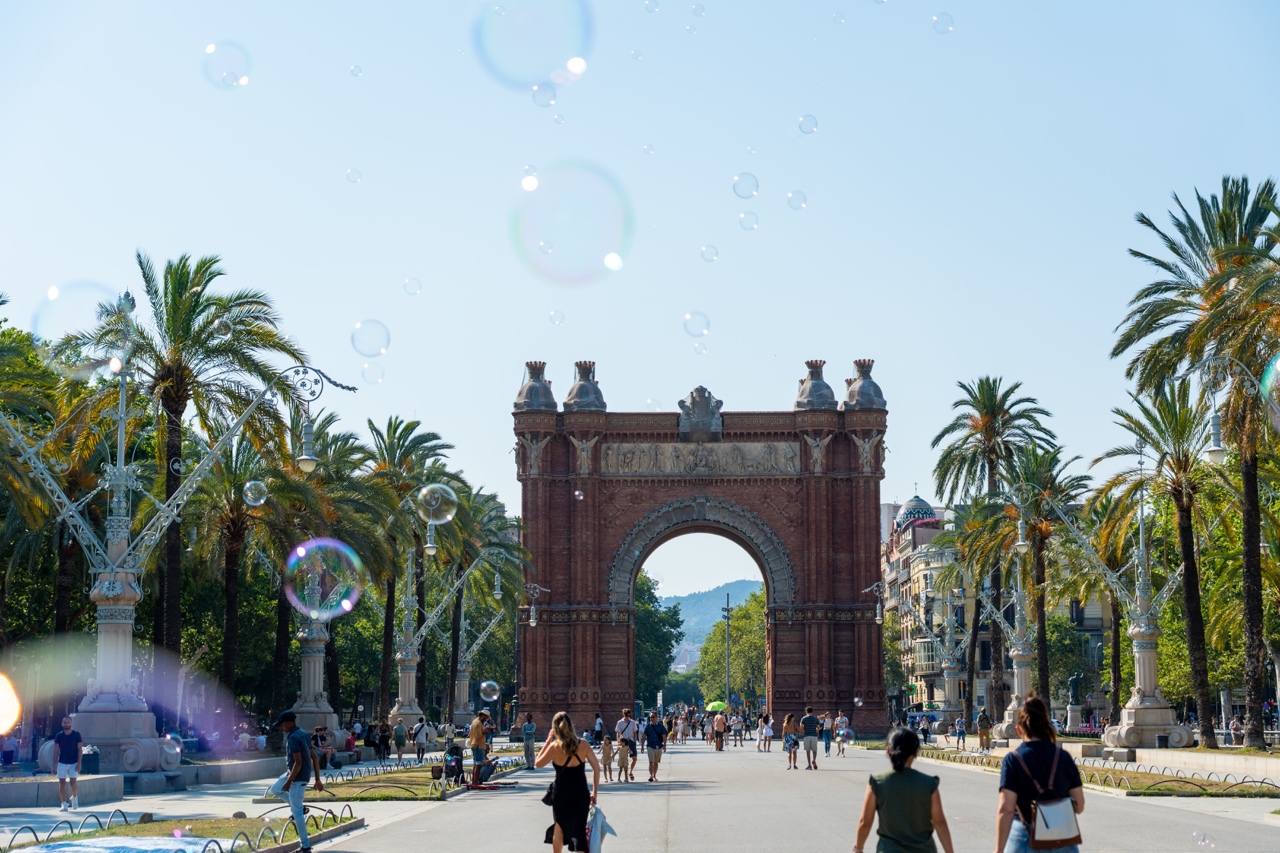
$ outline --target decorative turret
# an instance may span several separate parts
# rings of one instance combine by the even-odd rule
[[[574,364],[577,370],[577,380],[568,392],[564,404],[564,411],[594,411],[605,412],[607,407],[601,391],[595,380],[595,361],[581,361]]]
[[[870,359],[859,359],[854,362],[857,373],[856,377],[846,380],[847,388],[846,399],[840,405],[841,410],[887,410],[887,403],[878,385],[870,376],[874,360]]]
[[[515,411],[528,411],[533,410],[556,411],[557,406],[548,381],[544,377],[546,363],[539,361],[526,362],[528,378],[517,394],[513,407]]]
[[[833,390],[823,377],[824,360],[809,360],[805,362],[808,369],[808,377],[801,380],[798,395],[794,405],[794,410],[836,410],[837,404]]]

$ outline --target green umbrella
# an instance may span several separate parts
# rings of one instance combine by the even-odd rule
[[[705,706],[707,711],[717,711],[726,710],[728,706],[723,701],[717,701],[708,704]]]

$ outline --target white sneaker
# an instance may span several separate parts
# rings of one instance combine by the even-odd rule
[[[70,810],[74,811],[78,809],[78,797],[74,796],[70,800]]]
[[[69,810],[69,802],[63,801],[60,806],[60,811],[65,812]]]

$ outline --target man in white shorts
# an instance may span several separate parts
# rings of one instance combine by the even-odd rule
[[[78,797],[77,780],[82,764],[82,745],[83,739],[80,733],[73,730],[73,723],[70,716],[65,716],[62,721],[62,730],[54,737],[56,756],[56,773],[59,785],[60,811],[78,810]],[[69,782],[70,796],[69,801],[65,790]]]
[[[736,748],[744,745],[744,720],[740,712],[734,711],[733,715],[730,720],[733,744]]]

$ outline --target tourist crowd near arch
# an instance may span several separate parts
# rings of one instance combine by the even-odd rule
[[[526,607],[520,614],[520,707],[544,724],[559,709],[588,720],[595,712],[632,707],[634,696],[634,583],[646,558],[663,543],[683,534],[702,532],[723,536],[743,546],[761,569],[767,600],[766,704],[775,716],[813,706],[850,709],[859,731],[883,728],[886,722],[880,635],[874,595],[864,591],[879,579],[879,514],[887,407],[868,360],[858,360],[841,401],[823,377],[824,361],[812,360],[790,411],[734,412],[701,385],[679,402],[679,413],[609,413],[593,361],[576,362],[577,378],[559,407],[544,376],[545,362],[527,362],[528,378],[515,399],[514,414],[525,543],[533,562],[529,580],[543,587],[535,626]]]

